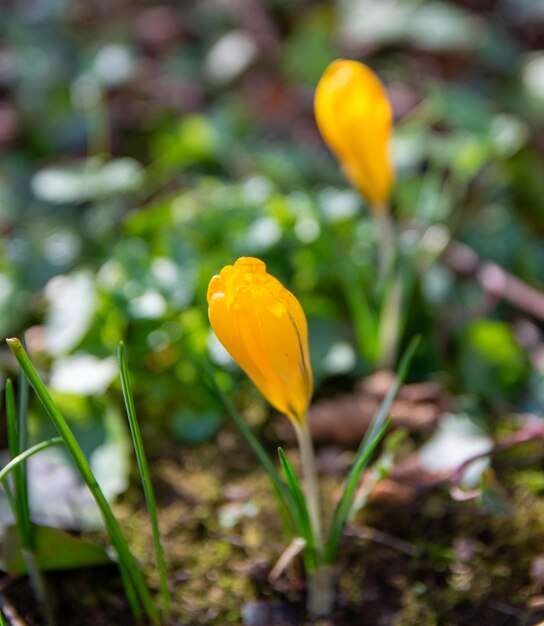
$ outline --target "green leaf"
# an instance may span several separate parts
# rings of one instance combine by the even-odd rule
[[[411,341],[401,359],[395,382],[384,399],[367,432],[359,447],[359,453],[371,443],[383,426],[388,416],[392,404],[408,372],[408,368],[419,345],[420,341],[420,337],[416,336]]]
[[[83,396],[59,392],[49,388],[53,400],[68,422],[83,451],[102,490],[109,502],[127,490],[131,468],[131,443],[128,429],[118,406],[105,397]],[[66,451],[59,449],[29,463],[29,480],[35,487],[32,492],[32,508],[39,521],[45,525],[65,527],[75,530],[86,530],[101,528],[103,524],[98,509],[88,496],[75,466]],[[56,435],[56,430],[50,420],[41,420],[35,425],[33,436],[37,441]],[[59,480],[66,483],[63,489],[47,486],[47,471],[54,471]],[[78,503],[76,507],[66,505]]]
[[[50,282],[45,291],[48,304],[45,316],[45,342],[48,353],[54,357],[58,357],[71,351],[79,344],[89,329],[97,308],[97,297],[94,276],[86,270],[77,270],[69,275],[56,277],[54,282]]]
[[[34,541],[27,496],[26,478],[23,472],[23,464],[18,464],[14,470],[14,492],[15,496],[14,503],[14,513],[19,536],[24,547],[30,551],[33,547]],[[20,439],[18,418],[15,406],[15,398],[12,383],[9,378],[6,382],[6,416],[8,439],[8,445],[11,459],[16,458],[20,453]]]
[[[42,405],[64,442],[78,470],[93,496],[102,514],[106,526],[119,558],[119,565],[131,605],[137,618],[139,611],[135,602],[135,593],[152,624],[159,624],[159,615],[137,562],[127,543],[119,522],[115,516],[77,440],[65,419],[46,388],[18,338],[8,338],[6,342],[28,379]]]
[[[141,165],[132,158],[124,157],[105,162],[97,158],[93,158],[68,165],[44,168],[35,174],[31,183],[34,194],[41,200],[56,204],[67,204],[80,203],[108,198],[116,195],[130,193],[139,189],[143,181],[143,170]]]
[[[295,506],[295,521],[297,530],[300,535],[306,542],[305,557],[310,561],[307,565],[315,567],[315,551],[316,543],[304,495],[297,476],[283,449],[279,446],[278,453],[282,469],[287,485]]]
[[[35,548],[34,554],[38,568],[42,571],[48,571],[64,569],[73,569],[109,563],[111,559],[103,548],[98,545],[73,536],[61,530],[46,526],[34,525]],[[21,575],[27,573],[27,569],[21,549],[19,537],[16,526],[10,526],[5,531],[2,546],[1,567],[11,575]]]
[[[333,563],[343,530],[351,512],[353,502],[362,472],[369,462],[374,451],[385,435],[392,419],[387,419],[393,401],[407,373],[410,363],[419,344],[420,338],[414,336],[402,358],[395,382],[384,399],[367,432],[361,443],[354,463],[347,479],[341,499],[336,509],[325,547],[325,562]]]
[[[389,419],[368,446],[358,453],[356,460],[351,470],[341,499],[336,509],[325,547],[325,561],[331,564],[334,560],[340,539],[351,510],[356,491],[362,472],[368,464],[375,450],[385,435],[392,420]]]
[[[146,501],[150,523],[152,529],[157,568],[159,573],[163,618],[167,618],[170,613],[170,604],[167,571],[163,546],[161,540],[156,502],[151,476],[135,408],[129,374],[125,347],[123,342],[120,342],[118,352],[121,383],[123,396],[139,470]]]
[[[56,437],[51,439],[41,442],[22,452],[8,462],[0,471],[0,482],[5,480],[9,473],[15,470],[30,457],[37,453],[50,447],[62,444],[63,442],[62,437]]]
[[[504,321],[480,319],[472,322],[465,328],[460,337],[459,348],[459,378],[464,390],[481,395],[492,401],[510,398],[528,378],[529,370],[529,362],[526,352],[519,344],[510,325]]]
[[[212,384],[212,390],[227,410],[227,412],[263,467],[267,473],[271,481],[279,501],[288,512],[292,523],[296,526],[296,508],[289,490],[277,471],[270,457],[242,416],[238,412],[230,400],[223,391],[207,361],[201,361],[202,366],[209,379]]]
[[[475,50],[482,46],[487,34],[487,29],[485,23],[474,19],[472,14],[450,2],[435,1],[422,4],[404,25],[405,37],[408,43],[420,49],[438,53],[443,52],[465,50]]]
[[[295,80],[312,85],[316,84],[327,65],[338,56],[331,39],[331,22],[334,17],[333,11],[324,5],[315,8],[309,12],[305,19],[299,22],[289,38],[285,40],[282,57],[282,65],[287,75]]]
[[[187,409],[181,409],[172,416],[170,423],[170,429],[173,435],[176,439],[185,443],[194,444],[199,444],[209,440],[216,434],[221,424],[222,416],[217,412],[212,410],[197,412]]]
[[[379,348],[377,340],[377,323],[372,304],[365,291],[358,276],[357,276],[352,264],[344,263],[340,269],[338,276],[350,311],[350,315],[354,323],[358,346],[361,355],[371,363],[375,363],[379,357]]]

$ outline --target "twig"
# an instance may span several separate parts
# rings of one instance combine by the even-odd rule
[[[399,552],[415,557],[419,555],[419,549],[413,544],[384,532],[367,526],[363,526],[359,527],[350,527],[346,530],[346,534],[359,538],[368,540],[391,548]]]
[[[306,541],[300,537],[295,537],[286,548],[270,572],[268,578],[271,583],[276,582],[295,557],[303,551],[306,545]]]
[[[8,626],[28,626],[28,623],[21,618],[14,606],[1,590],[0,593],[0,609],[7,622]]]
[[[483,288],[487,294],[498,300],[505,300],[539,320],[544,321],[544,293],[532,287],[495,263],[480,260],[477,254],[468,246],[457,241],[452,241],[445,250],[443,258],[447,265],[458,274],[464,276],[474,276]]]
[[[531,423],[510,436],[497,443],[488,450],[474,455],[464,461],[450,473],[446,480],[456,486],[461,480],[464,472],[470,464],[478,460],[510,449],[520,444],[539,439],[544,439],[544,423]]]

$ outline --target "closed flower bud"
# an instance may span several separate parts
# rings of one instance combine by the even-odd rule
[[[277,279],[267,273],[265,263],[256,258],[242,257],[232,265],[228,265],[212,278],[209,284],[207,296],[211,326],[221,343],[254,383],[270,404],[296,422],[304,421],[313,388],[312,374],[309,357],[307,324],[305,315],[299,302]]]
[[[376,210],[385,206],[389,198],[394,178],[393,168],[389,152],[389,147],[392,124],[392,111],[384,87],[376,75],[364,64],[351,60],[336,60],[328,66],[319,82],[316,90],[314,103],[316,120],[322,136],[342,166],[346,175],[354,186],[363,194]]]

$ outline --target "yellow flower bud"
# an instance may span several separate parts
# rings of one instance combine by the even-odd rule
[[[232,265],[228,265],[212,278],[209,284],[207,296],[210,323],[216,335],[226,349],[254,383],[270,404],[296,422],[304,421],[313,388],[312,372],[309,357],[307,324],[304,312],[296,297],[275,278],[267,273],[265,263],[253,257],[242,257]]]
[[[352,60],[336,60],[328,66],[319,82],[316,90],[314,104],[316,121],[322,136],[343,167],[345,173],[351,182],[367,199],[374,208],[380,208],[386,205],[389,198],[394,178],[394,173],[389,151],[389,147],[392,124],[392,110],[383,85],[373,71],[363,64]]]

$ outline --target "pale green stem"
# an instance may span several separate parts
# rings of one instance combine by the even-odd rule
[[[397,357],[398,347],[400,336],[402,318],[401,317],[401,311],[403,304],[403,282],[398,275],[390,286],[388,292],[384,294],[385,302],[381,313],[378,332],[379,348],[379,359],[378,366],[389,369],[393,367]]]
[[[315,454],[307,419],[306,417],[301,421],[295,422],[295,429],[301,456],[303,471],[303,481],[307,507],[315,538],[319,564],[316,569],[307,572],[307,580],[308,594],[307,601],[308,611],[312,619],[328,615],[331,611],[334,599],[332,568],[328,565],[322,563],[324,550],[323,541],[321,511]]]
[[[388,205],[384,204],[377,204],[372,206],[372,210],[374,214],[380,233],[380,237],[378,243],[379,273],[380,280],[383,281],[387,276],[391,268],[394,257],[395,249],[393,225]]]
[[[45,578],[38,566],[36,555],[34,552],[21,546],[21,553],[24,560],[31,585],[40,603],[46,621],[49,626],[54,626],[56,622],[54,617],[54,613],[51,602],[51,598],[47,587]]]
[[[310,617],[314,619],[327,616],[331,613],[334,602],[333,568],[327,564],[321,564],[314,570],[307,573],[307,584],[308,588],[307,607]]]
[[[304,489],[308,511],[314,534],[319,557],[322,557],[323,547],[323,541],[321,519],[321,512],[315,454],[306,416],[304,419],[295,423],[295,430],[300,451],[303,470]]]

